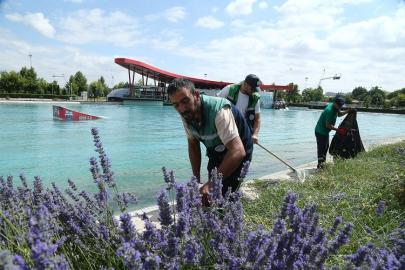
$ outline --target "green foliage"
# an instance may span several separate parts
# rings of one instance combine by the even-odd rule
[[[87,79],[86,78],[83,74],[82,72],[78,71],[74,76],[74,80],[75,84],[77,87],[77,92],[78,96],[81,96],[81,93],[85,91],[88,91]]]
[[[375,237],[363,229],[367,226],[381,237],[372,240],[377,245],[389,242],[387,234],[398,226],[403,219],[405,214],[405,140],[400,143],[376,147],[367,152],[360,153],[355,159],[343,160],[338,158],[333,163],[327,163],[325,170],[313,172],[312,176],[307,176],[305,182],[301,184],[284,181],[276,181],[256,180],[250,185],[259,195],[257,199],[244,201],[244,207],[245,219],[258,225],[262,225],[266,228],[271,228],[281,205],[281,201],[286,191],[291,190],[301,196],[297,205],[302,206],[309,202],[317,203],[322,217],[320,223],[327,227],[332,225],[336,216],[342,216],[344,222],[354,223],[353,234],[349,244],[342,251],[340,256],[354,252],[359,247]],[[386,201],[386,208],[382,216],[378,216],[376,212],[377,207],[381,201]]]
[[[128,82],[123,83],[125,82],[119,82],[117,86],[116,84],[114,87],[114,89],[123,88],[129,88],[129,86]]]
[[[69,99],[69,95],[65,95],[53,94],[55,95],[49,94],[39,94],[21,93],[0,93],[0,98],[7,98],[5,97],[14,98],[33,98],[38,99],[36,98],[45,99],[51,99],[55,98],[63,100],[65,100]]]
[[[349,93],[343,96],[344,100],[345,98],[345,103],[347,104],[351,104],[353,100],[353,98],[352,94]]]
[[[377,93],[373,95],[371,99],[371,104],[378,105],[376,106],[383,105],[385,102],[384,97],[379,93]]]
[[[6,93],[22,93],[24,88],[23,84],[23,80],[22,76],[18,73],[14,71],[12,71],[9,73],[5,71],[1,72],[0,84],[0,88],[5,90]]]
[[[285,98],[286,101],[289,102],[297,103],[298,102],[301,100],[301,97],[299,93],[298,87],[299,86],[293,83],[290,83],[289,86],[293,86],[294,87],[293,90],[286,91]]]
[[[314,90],[314,101],[323,101],[324,98],[323,91],[322,87],[318,87],[318,88]]]
[[[405,94],[400,94],[402,93],[398,94],[396,98],[395,99],[395,104],[396,106],[405,107]]]
[[[315,90],[312,88],[308,88],[302,91],[302,97],[303,101],[309,102],[310,101],[314,100],[315,94]]]
[[[387,97],[388,99],[392,99],[397,97],[399,93],[400,94],[405,94],[405,88],[402,88],[402,89],[394,91],[394,92],[388,94]]]
[[[89,97],[93,98],[95,99],[106,95],[106,91],[108,94],[108,89],[106,85],[105,84],[104,77],[103,79],[102,75],[98,81],[94,81],[90,84],[89,89]]]
[[[385,99],[385,93],[384,91],[379,88],[381,87],[375,86],[374,87],[373,86],[369,92],[370,96],[374,96],[374,95],[378,94],[383,98]]]
[[[360,86],[353,89],[352,94],[353,98],[358,100],[363,101],[363,100],[367,93],[368,92],[367,89],[361,86]]]

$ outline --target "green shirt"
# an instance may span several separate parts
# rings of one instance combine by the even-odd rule
[[[326,127],[326,123],[329,123],[334,126],[339,112],[333,105],[333,103],[330,103],[324,110],[319,118],[319,119],[316,125],[315,130],[317,132],[324,135],[328,135],[331,130]]]

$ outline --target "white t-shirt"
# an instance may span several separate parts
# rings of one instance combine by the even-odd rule
[[[246,116],[246,113],[248,105],[249,99],[249,95],[247,95],[243,93],[239,90],[238,98],[235,106],[236,106],[243,115]],[[230,90],[230,85],[226,85],[221,91],[216,94],[216,96],[220,97],[227,98]],[[257,103],[255,107],[255,114],[261,113],[260,112],[260,102],[257,102]]]

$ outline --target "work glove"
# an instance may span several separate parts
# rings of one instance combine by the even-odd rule
[[[350,108],[346,110],[346,113],[350,114],[348,113],[353,113],[357,112],[357,110],[353,108]]]
[[[343,136],[346,135],[347,131],[345,128],[339,128],[335,131],[338,133]]]

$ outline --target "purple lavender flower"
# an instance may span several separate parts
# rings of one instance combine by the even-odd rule
[[[174,172],[172,170],[167,172],[166,167],[162,167],[163,174],[164,176],[164,180],[168,185],[167,190],[169,190],[173,189],[174,185],[175,185],[176,181],[174,177]]]
[[[104,150],[102,146],[99,135],[99,132],[97,128],[93,127],[91,130],[93,137],[94,144],[96,147],[95,151],[99,153],[99,157],[101,166],[103,170],[103,174],[101,176],[98,167],[94,158],[91,158],[90,161],[91,166],[90,171],[92,172],[94,181],[97,182],[100,178],[111,187],[115,187],[114,176],[114,172],[110,170],[111,166],[111,163]]]
[[[221,206],[223,203],[224,199],[222,195],[222,174],[217,172],[217,168],[214,168],[211,172],[211,184],[210,193],[208,197],[208,198],[211,202],[212,207],[213,206]]]
[[[336,254],[337,250],[342,246],[348,243],[349,237],[351,236],[353,227],[352,224],[345,224],[344,227],[343,231],[339,234],[338,238],[333,241],[328,247],[328,251],[334,254]]]
[[[159,268],[159,264],[162,262],[159,256],[155,255],[156,256],[151,255],[146,257],[145,261],[142,266],[143,269],[157,269]]]
[[[129,244],[131,243],[124,243],[117,251],[117,255],[123,259],[126,267],[130,269],[140,269],[141,267],[141,253]]]
[[[161,190],[157,196],[157,203],[159,207],[159,220],[163,226],[169,226],[173,221],[172,214],[170,209],[170,205],[168,195],[166,191],[167,190]]]
[[[38,206],[32,214],[31,218],[28,225],[30,231],[27,235],[27,239],[31,247],[31,251],[32,253],[31,258],[36,269],[69,269],[69,265],[64,255],[59,255],[55,254],[59,245],[63,244],[63,241],[56,242],[52,241],[54,238],[55,230],[59,225],[52,218],[47,208],[43,206]]]
[[[15,261],[15,257],[10,251],[6,250],[0,250],[0,268],[3,269],[19,269],[18,265],[19,266],[23,266],[22,265]],[[25,263],[22,259],[21,263],[22,263],[26,264]]]
[[[377,216],[381,217],[383,214],[385,207],[386,203],[383,199],[383,201],[380,201],[376,210],[376,212]]]
[[[238,181],[242,183],[244,180],[246,176],[249,171],[250,163],[251,162],[247,161],[243,163],[243,168],[242,166],[240,177],[239,176]]]
[[[340,216],[336,218],[335,217],[335,221],[333,225],[329,230],[329,232],[328,232],[330,236],[334,236],[338,228],[338,227],[342,222],[342,217]]]
[[[26,178],[23,172],[22,171],[19,175],[19,177],[23,185],[23,187],[28,188],[28,184],[27,183]]]
[[[69,177],[68,180],[67,180],[70,187],[75,191],[77,190],[77,188],[74,182],[73,183],[73,179],[72,181]]]
[[[131,217],[128,213],[124,213],[124,214],[120,216],[121,226],[121,230],[123,234],[124,241],[126,242],[130,242],[131,239],[136,239],[137,236],[136,231],[135,225],[133,223]]]

